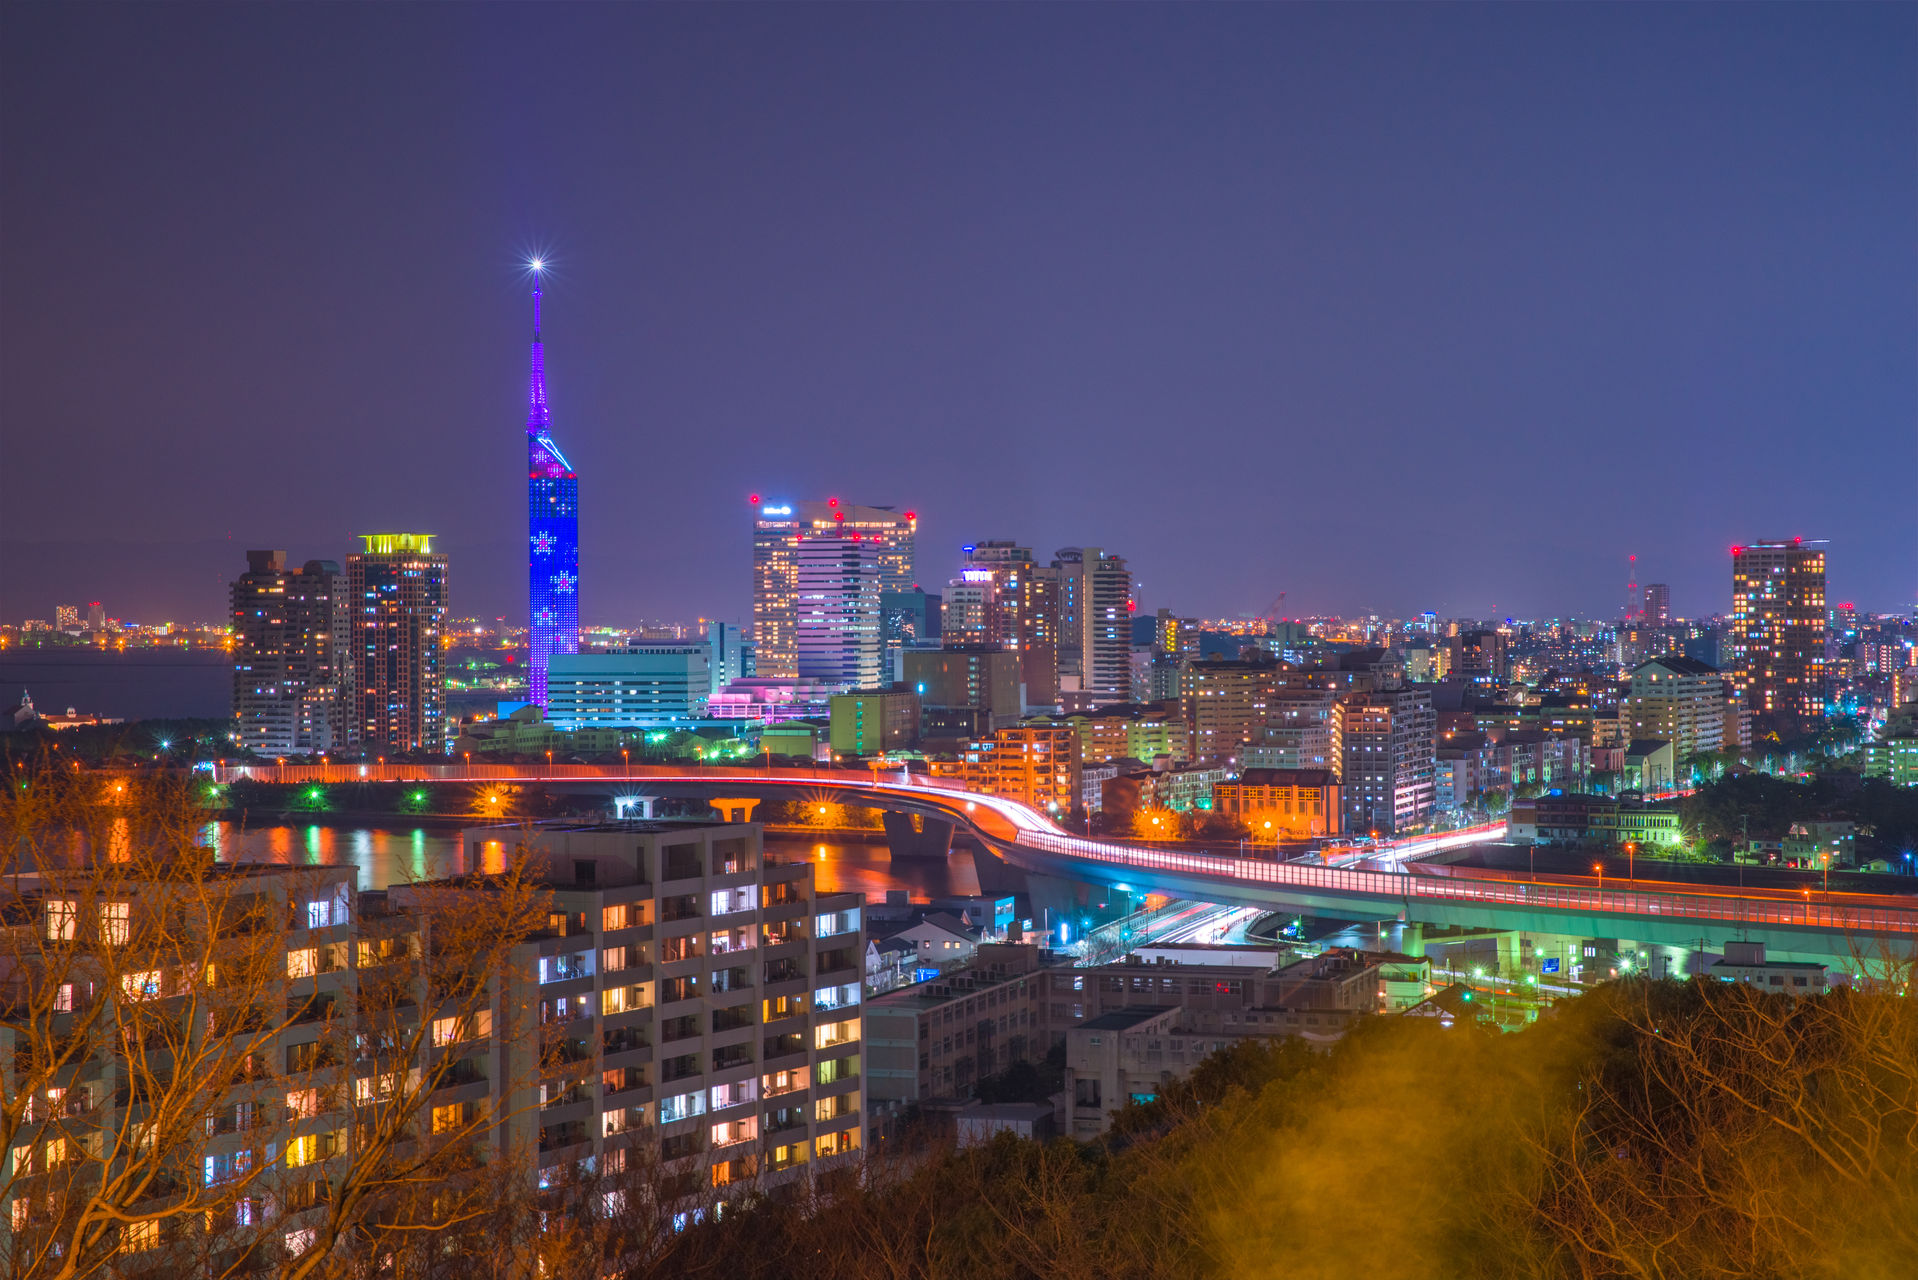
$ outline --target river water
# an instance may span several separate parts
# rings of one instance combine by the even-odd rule
[[[360,869],[360,889],[383,889],[395,883],[439,877],[464,870],[460,834],[456,827],[299,825],[245,826],[222,821],[208,824],[205,838],[223,860],[296,864],[351,863]],[[914,899],[977,895],[979,889],[971,857],[959,852],[944,861],[912,861],[895,867],[885,844],[801,840],[769,834],[764,843],[769,858],[789,862],[803,859],[813,863],[819,892],[860,892],[869,900],[882,900],[888,890],[903,889]]]

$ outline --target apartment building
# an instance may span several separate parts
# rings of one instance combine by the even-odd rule
[[[1277,662],[1216,660],[1190,663],[1184,679],[1184,698],[1192,735],[1193,757],[1200,762],[1234,763],[1240,761],[1247,746],[1261,738],[1268,722],[1272,702],[1283,681],[1283,670]]]
[[[1042,981],[1037,947],[1014,944],[982,944],[969,968],[872,999],[865,1007],[869,1098],[876,1115],[930,1099],[969,1096],[980,1078],[1002,1071],[1019,1061],[1043,1056],[1049,1044],[1042,1030]]]
[[[155,864],[148,875],[82,869],[12,877],[7,889],[9,980],[37,997],[16,1004],[0,1033],[0,1052],[22,1123],[0,1155],[0,1232],[14,1249],[65,1249],[75,1203],[97,1196],[138,1218],[107,1244],[119,1253],[115,1274],[182,1275],[190,1258],[220,1266],[249,1255],[273,1264],[305,1252],[356,1131],[385,1123],[396,1071],[418,1083],[426,1054],[413,1042],[426,989],[417,966],[386,967],[420,953],[420,920],[361,917],[353,867],[216,864],[174,872]],[[133,1179],[153,1177],[151,1199],[123,1199],[100,1189],[109,1169]],[[207,1211],[184,1219],[165,1212],[180,1196],[177,1169],[193,1170],[191,1194]],[[166,1139],[165,1170],[152,1157],[155,1134]],[[384,1072],[366,1045],[375,1039],[388,1050]],[[194,1036],[178,1037],[182,1016],[194,1018]],[[430,1160],[429,1134],[420,1133],[418,1155]],[[91,1269],[86,1245],[70,1259]],[[379,992],[360,986],[376,970]]]
[[[1120,704],[1065,717],[1079,735],[1082,762],[1089,764],[1101,764],[1123,759],[1150,763],[1163,756],[1177,763],[1191,759],[1191,733],[1181,710],[1174,703]]]
[[[1683,656],[1666,656],[1645,662],[1630,672],[1630,690],[1620,707],[1620,718],[1628,723],[1630,736],[1635,739],[1657,739],[1672,742],[1675,756],[1681,760],[1697,754],[1719,751],[1724,744],[1724,728],[1727,697],[1725,677],[1715,668]]]
[[[932,776],[958,779],[968,790],[1019,800],[1043,812],[1070,813],[1080,796],[1081,780],[1078,734],[1067,722],[1039,719],[996,730],[991,736],[966,742],[955,760],[932,760],[927,763]]]
[[[546,1046],[541,1061],[509,1077],[518,1091],[509,1140],[537,1149],[541,1179],[550,1182],[571,1165],[616,1169],[636,1142],[656,1143],[666,1165],[709,1187],[791,1181],[811,1163],[855,1152],[862,1144],[862,981],[865,945],[860,894],[817,894],[810,863],[766,864],[759,823],[634,821],[468,829],[462,836],[472,866],[498,866],[518,844],[532,848],[553,903],[547,929],[529,945],[520,970]]]

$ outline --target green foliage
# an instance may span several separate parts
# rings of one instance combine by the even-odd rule
[[[811,1276],[1098,1280],[1212,1277],[1332,1280],[1349,1276],[1547,1278],[1795,1276],[1882,1280],[1908,1275],[1918,1238],[1918,1009],[1898,995],[1842,992],[1801,1002],[1729,984],[1618,982],[1513,1035],[1399,1017],[1367,1021],[1326,1053],[1297,1042],[1243,1041],[1215,1055],[1153,1103],[1120,1111],[1110,1138],[1094,1145],[1001,1138],[980,1148],[870,1164],[863,1179],[830,1181],[814,1201],[762,1200],[712,1226],[680,1274],[725,1274],[738,1280]]]

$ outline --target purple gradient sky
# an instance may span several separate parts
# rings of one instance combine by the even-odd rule
[[[1728,545],[1772,534],[1830,537],[1833,599],[1908,608],[1918,590],[1918,17],[1912,5],[1684,6],[367,6],[181,7],[5,6],[0,30],[0,618],[51,617],[54,603],[101,599],[121,617],[216,617],[248,545],[340,557],[357,530],[430,529],[452,555],[455,611],[524,620],[525,253],[551,253],[546,329],[556,436],[583,474],[583,616],[604,621],[744,613],[749,582],[747,493],[902,504],[922,513],[921,579],[942,582],[968,540],[1101,544],[1132,559],[1145,608],[1252,613],[1284,588],[1289,611],[1606,614],[1620,605],[1628,551],[1684,615],[1729,607]]]

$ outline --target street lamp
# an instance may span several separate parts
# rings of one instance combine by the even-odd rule
[[[1635,842],[1627,841],[1626,846],[1628,854],[1628,880],[1635,881]]]
[[[1598,888],[1601,895],[1603,890],[1603,878],[1604,870],[1602,862],[1597,862],[1593,864],[1593,869],[1598,879]]]

